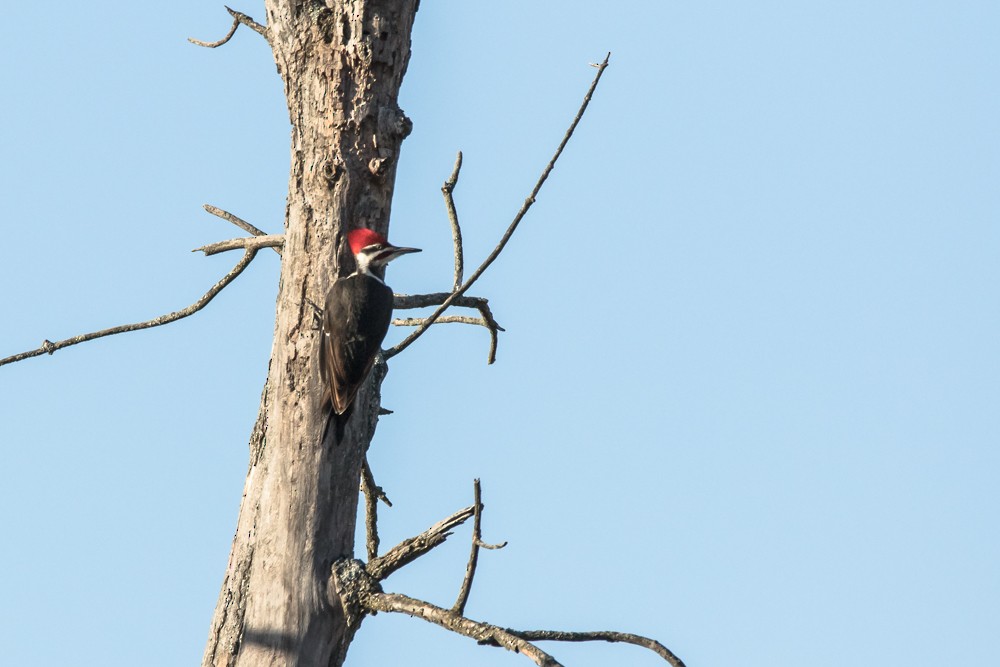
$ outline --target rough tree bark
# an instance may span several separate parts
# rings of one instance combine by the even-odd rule
[[[361,460],[377,419],[381,367],[362,395],[343,443],[335,447],[318,442],[324,421],[316,362],[318,335],[312,303],[320,303],[344,256],[342,239],[348,229],[363,226],[387,232],[399,147],[412,126],[396,102],[410,54],[410,33],[419,0],[266,0],[267,37],[284,84],[291,124],[291,166],[274,340],[269,373],[251,443],[251,459],[233,545],[203,661],[203,665],[342,665],[355,628],[349,628],[339,601],[332,598],[327,585],[334,560],[353,556]]]

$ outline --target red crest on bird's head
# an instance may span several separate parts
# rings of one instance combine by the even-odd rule
[[[365,247],[372,245],[381,244],[383,245],[388,244],[386,237],[372,230],[365,228],[360,228],[349,231],[347,235],[348,242],[352,253],[356,255]]]

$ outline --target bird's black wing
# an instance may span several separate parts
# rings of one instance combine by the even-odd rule
[[[392,310],[392,291],[383,284],[363,274],[338,279],[328,294],[324,307],[320,351],[320,364],[321,376],[328,392],[335,412],[339,415],[344,414],[351,405],[357,392],[369,373],[389,326]]]

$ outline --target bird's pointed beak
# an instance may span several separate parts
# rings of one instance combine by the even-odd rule
[[[420,252],[423,250],[418,248],[391,246],[391,254],[387,261],[390,261],[396,258],[405,254]]]

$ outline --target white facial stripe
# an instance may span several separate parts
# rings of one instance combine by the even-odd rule
[[[373,260],[378,257],[377,250],[380,246],[374,245],[362,249],[356,256],[357,269],[356,273],[365,275],[375,280],[384,285],[384,282],[370,270],[370,266]]]

